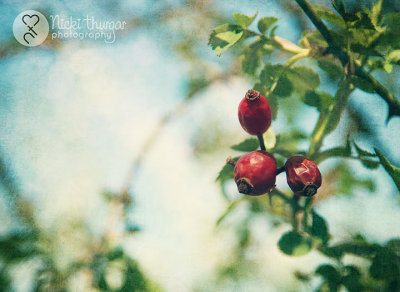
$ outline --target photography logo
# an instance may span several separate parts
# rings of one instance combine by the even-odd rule
[[[44,15],[37,11],[33,10],[28,10],[19,14],[15,19],[13,25],[13,32],[15,37],[18,42],[25,46],[31,47],[40,45],[47,38],[49,31],[49,24],[47,20]]]

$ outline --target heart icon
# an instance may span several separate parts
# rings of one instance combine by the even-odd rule
[[[25,25],[29,26],[33,26],[32,27],[36,25],[39,21],[40,20],[39,16],[35,14],[31,15],[26,14],[22,17],[22,21]],[[28,22],[25,21],[25,18],[29,18]]]

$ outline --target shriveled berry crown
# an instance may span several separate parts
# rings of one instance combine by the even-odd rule
[[[259,98],[260,94],[261,93],[255,90],[251,89],[249,90],[248,90],[245,96],[246,99],[250,101],[257,100]]]

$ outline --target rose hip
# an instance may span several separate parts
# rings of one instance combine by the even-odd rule
[[[287,180],[288,185],[296,195],[306,196],[310,197],[316,194],[318,188],[321,186],[322,180],[321,174],[317,166],[314,161],[309,160],[302,156],[293,156],[287,160],[285,164],[285,168]]]
[[[239,121],[243,129],[247,132],[252,135],[261,135],[267,131],[271,124],[272,115],[270,106],[267,100],[257,91],[250,89],[242,100],[239,105],[238,113]]]
[[[239,159],[235,165],[234,172],[234,178],[240,193],[256,196],[271,191],[275,186],[276,174],[277,168],[275,159],[272,155],[264,151],[259,150],[257,151],[253,151],[246,154]]]

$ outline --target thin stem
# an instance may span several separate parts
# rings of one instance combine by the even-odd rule
[[[276,195],[276,196],[281,198],[283,200],[289,204],[292,204],[292,202],[291,198],[286,195],[281,191],[275,188],[271,193],[272,195]]]
[[[304,205],[303,225],[304,230],[305,230],[307,233],[309,229],[308,224],[308,220],[309,214],[311,210],[312,201],[312,197],[308,197],[310,198],[306,198]]]
[[[283,166],[277,169],[277,174],[276,172],[277,175],[283,172],[285,172],[285,167]]]
[[[261,135],[257,135],[258,141],[259,139],[260,149],[264,151],[266,150],[266,148],[264,143],[264,139],[262,133]]]
[[[299,197],[298,197],[294,194],[293,193],[293,197],[291,201],[292,205],[292,223],[293,229],[294,231],[298,231],[297,213],[300,208],[300,206],[298,204]]]

